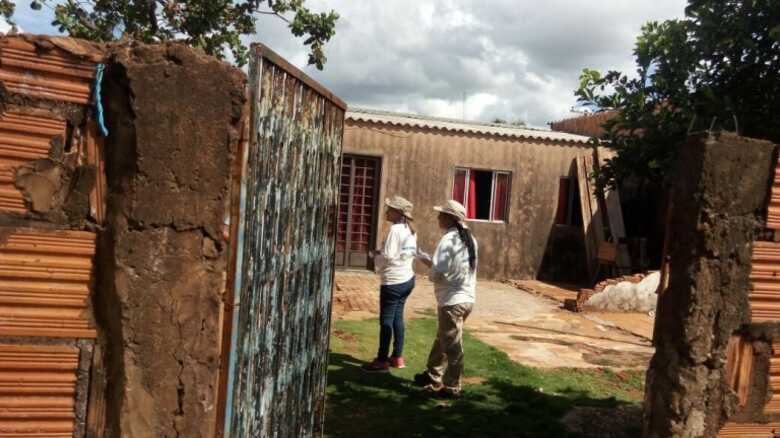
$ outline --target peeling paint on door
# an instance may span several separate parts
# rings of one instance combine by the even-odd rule
[[[253,48],[250,91],[252,108],[252,131],[242,181],[242,210],[239,228],[236,292],[236,320],[233,330],[225,437],[307,437],[321,432],[325,393],[335,245],[334,224],[337,201],[345,104],[326,90],[265,47],[256,44]]]

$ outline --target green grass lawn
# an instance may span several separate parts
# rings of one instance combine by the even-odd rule
[[[405,353],[408,368],[387,374],[371,374],[362,372],[359,367],[377,353],[378,325],[376,320],[334,322],[328,378],[325,435],[334,437],[569,437],[560,420],[573,406],[613,407],[621,404],[638,402],[642,397],[644,373],[640,371],[614,372],[606,370],[587,370],[567,369],[541,370],[513,363],[506,354],[476,339],[467,332],[465,336],[466,364],[464,394],[460,399],[446,402],[431,398],[411,384],[412,376],[423,369],[437,327],[434,319],[420,319],[407,322]]]

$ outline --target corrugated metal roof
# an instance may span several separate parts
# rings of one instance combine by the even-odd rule
[[[602,126],[605,122],[617,115],[617,111],[605,111],[596,113],[586,114],[549,123],[552,130],[591,137],[601,137],[605,132]]]
[[[52,138],[66,135],[66,124],[64,120],[58,120],[52,116],[48,117],[40,115],[29,115],[11,112],[7,112],[0,115],[0,212],[27,213],[23,194],[14,186],[15,172],[18,167],[28,162],[48,156]]]
[[[532,139],[581,144],[588,143],[589,137],[553,131],[508,125],[423,116],[350,107],[346,115],[347,120],[402,126],[423,128],[466,133],[471,133],[502,137]]]
[[[750,275],[750,284],[749,299],[752,316],[752,322],[780,321],[780,243],[758,241],[754,243],[752,259],[752,267]]]
[[[0,436],[9,437],[23,437],[72,438],[74,430],[76,389],[79,351],[76,347],[56,345],[11,345],[1,344],[0,349]]]
[[[5,37],[0,40],[0,81],[10,92],[39,98],[86,104],[90,101],[92,80],[95,76],[95,63],[89,60],[77,57],[51,43],[48,51],[39,51],[37,45],[20,37]]]
[[[92,338],[96,337],[96,331],[89,316],[88,301],[91,285],[96,234],[90,232],[0,228],[0,308],[0,336],[34,336]]]

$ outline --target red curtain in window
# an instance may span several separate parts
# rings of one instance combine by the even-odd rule
[[[477,199],[476,188],[476,172],[469,172],[468,199],[468,205],[466,206],[467,212],[467,218],[472,219],[476,219],[476,203]]]
[[[508,174],[503,173],[499,173],[495,175],[494,195],[493,216],[491,219],[494,221],[504,221],[506,218],[506,210],[508,185],[509,183],[508,178]]]
[[[466,178],[468,173],[466,170],[456,170],[455,175],[453,187],[452,199],[463,204],[465,203],[465,199],[467,182]]]
[[[569,197],[570,183],[569,178],[559,178],[559,186],[558,205],[556,215],[555,223],[559,225],[565,225],[567,221],[568,212],[567,210]]]

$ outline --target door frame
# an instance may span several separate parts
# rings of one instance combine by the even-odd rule
[[[383,169],[384,163],[384,159],[383,155],[379,155],[361,152],[343,151],[341,160],[342,164],[341,170],[343,171],[343,166],[344,158],[348,156],[353,160],[364,159],[370,160],[376,163],[375,169],[374,182],[372,197],[374,201],[369,222],[370,230],[368,239],[369,251],[373,251],[378,246],[379,211],[381,202],[381,197],[384,187],[383,180],[384,174]],[[368,256],[365,268],[350,265],[349,260],[349,244],[351,241],[351,233],[348,225],[347,229],[343,259],[344,263],[335,265],[337,270],[364,269],[374,271],[374,261]],[[350,190],[347,206],[347,224],[350,224],[349,219],[353,201],[353,194],[355,178],[354,165],[353,163],[349,184]],[[339,202],[339,208],[337,213],[336,236],[338,242],[338,221],[341,216],[341,202]],[[338,194],[340,199],[341,193]]]

